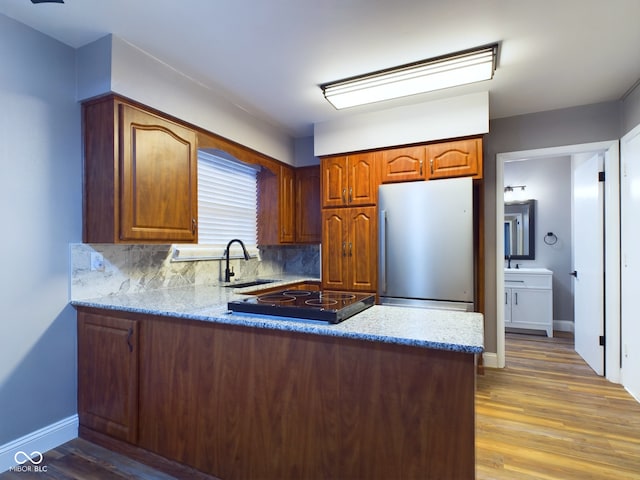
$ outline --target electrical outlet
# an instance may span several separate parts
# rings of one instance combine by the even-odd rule
[[[103,255],[101,253],[97,252],[91,252],[90,263],[90,270],[93,271],[104,271],[105,268]]]

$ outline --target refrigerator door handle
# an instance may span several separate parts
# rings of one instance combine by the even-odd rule
[[[387,214],[386,210],[380,210],[380,217],[379,222],[380,228],[379,248],[380,258],[379,262],[380,268],[380,285],[381,293],[385,294],[387,292],[386,263],[387,241],[386,231],[387,227]]]

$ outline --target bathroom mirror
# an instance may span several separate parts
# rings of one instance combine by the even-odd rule
[[[505,202],[504,211],[504,244],[505,258],[531,260],[535,259],[535,200],[528,200],[524,201]]]

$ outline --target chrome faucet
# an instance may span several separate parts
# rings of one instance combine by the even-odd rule
[[[225,278],[225,282],[230,282],[232,276],[236,275],[229,267],[229,250],[232,243],[238,242],[242,248],[245,260],[249,260],[250,256],[243,242],[239,239],[232,239],[227,245],[225,253],[226,259]]]

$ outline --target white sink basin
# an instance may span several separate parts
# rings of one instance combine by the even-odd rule
[[[520,268],[504,268],[504,272],[507,273],[514,274],[512,273],[535,274],[535,273],[546,274],[551,273],[551,271],[545,268],[539,267],[522,267]]]

